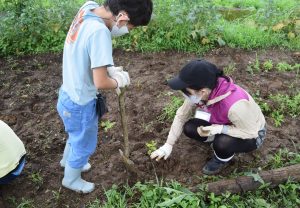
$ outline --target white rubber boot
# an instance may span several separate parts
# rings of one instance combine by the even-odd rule
[[[64,149],[63,156],[60,162],[60,166],[63,167],[65,167],[65,164],[67,159],[69,155],[70,149],[70,144],[66,142],[65,148]]]
[[[88,193],[92,192],[95,188],[95,187],[94,183],[91,183],[86,181],[81,178],[81,169],[75,169],[66,164],[64,173],[64,177],[62,181],[62,185],[67,188],[74,191],[81,193]]]
[[[63,155],[63,157],[60,162],[60,166],[64,168],[66,163],[67,157],[68,159],[69,153],[71,148],[69,143],[66,143]],[[82,172],[86,172],[90,170],[91,168],[91,167],[90,163],[86,163],[88,164],[85,164],[81,170]]]

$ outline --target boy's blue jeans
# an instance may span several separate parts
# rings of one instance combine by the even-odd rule
[[[98,116],[96,112],[96,98],[85,105],[79,105],[73,102],[70,98],[67,93],[60,89],[59,96],[57,106],[57,110],[64,124],[65,130],[68,134],[68,138],[67,142],[71,145],[69,156],[66,162],[73,168],[78,169],[83,167],[88,161],[89,157],[93,154],[95,150],[97,145],[98,123]]]
[[[20,159],[19,164],[16,168],[6,175],[4,177],[0,178],[0,185],[6,184],[10,184],[9,183],[20,175],[25,165],[25,156],[24,156]]]

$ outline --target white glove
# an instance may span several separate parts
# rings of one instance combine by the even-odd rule
[[[165,161],[170,155],[172,151],[173,145],[171,145],[167,143],[165,143],[165,144],[155,151],[150,155],[151,159],[152,159],[156,158],[156,161],[159,161],[163,156]]]
[[[118,85],[117,88],[120,88],[125,87],[129,85],[130,85],[130,80],[128,72],[122,71],[117,71],[110,77],[113,79],[115,79]]]
[[[223,125],[219,125],[213,124],[214,125],[204,127],[202,126],[198,127],[197,130],[198,134],[202,137],[206,137],[218,134],[221,134],[223,129]]]
[[[123,71],[123,67],[121,66],[118,67],[112,66],[108,67],[107,66],[107,71],[109,76],[112,77],[113,77],[113,76],[116,72],[120,72]]]

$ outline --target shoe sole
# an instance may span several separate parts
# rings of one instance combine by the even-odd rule
[[[229,164],[225,164],[223,167],[215,171],[209,171],[203,168],[202,171],[203,174],[208,175],[214,175],[219,173],[227,167],[228,167]]]
[[[84,192],[86,191],[77,190],[79,189],[74,189],[66,185],[62,184],[63,187],[76,192],[78,193],[87,194],[93,192],[95,189],[95,185],[92,190],[88,191]]]

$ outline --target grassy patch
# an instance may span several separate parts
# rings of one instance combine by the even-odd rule
[[[295,95],[289,95],[277,94],[268,96],[267,100],[264,99],[260,97],[260,93],[258,91],[257,93],[253,95],[253,97],[256,101],[262,110],[262,111],[266,116],[270,116],[273,120],[276,127],[281,126],[281,125],[284,121],[285,117],[289,116],[294,118],[300,115],[300,92],[296,92]]]
[[[145,208],[152,207],[216,207],[220,208],[233,207],[272,207],[276,208],[283,207],[298,207],[300,204],[299,196],[300,184],[290,181],[284,184],[278,186],[278,188],[272,189],[265,187],[253,192],[247,192],[241,195],[226,193],[220,196],[217,196],[212,193],[207,193],[203,187],[196,192],[192,192],[187,189],[177,182],[173,182],[156,184],[154,183],[141,183],[139,182],[132,187],[120,188],[113,186],[113,188],[106,192],[106,202],[101,203],[97,198],[86,207],[90,208],[111,207],[143,207]]]
[[[192,192],[176,181],[165,182],[161,181],[153,182],[144,182],[146,183],[137,182],[134,186],[130,187],[126,185],[122,187],[118,187],[114,185],[111,189],[105,191],[106,200],[102,203],[98,198],[88,204],[87,208],[118,207],[136,207],[148,207],[216,207],[220,208],[239,207],[245,208],[270,207],[275,208],[288,207],[295,208],[300,206],[300,186],[299,182],[288,181],[275,188],[270,188],[269,184],[263,181],[259,174],[251,172],[245,172],[243,173],[233,173],[227,177],[215,176],[207,176],[199,177],[201,183],[198,187],[198,191]],[[253,179],[262,183],[261,187],[255,191],[251,191],[241,194],[224,193],[220,196],[207,192],[205,185],[210,182],[229,178],[233,178],[245,175],[253,177]],[[300,154],[292,152],[286,149],[281,149],[273,155],[262,169],[272,169],[300,163]]]
[[[130,51],[154,51],[171,50],[195,52],[200,54],[214,47],[228,46],[248,49],[272,47],[282,47],[294,50],[300,49],[300,32],[299,7],[296,0],[282,0],[264,1],[256,0],[238,1],[228,0],[224,1],[216,0],[212,1],[196,0],[179,1],[175,0],[154,0],[154,12],[152,20],[149,26],[141,27],[133,30],[130,35],[113,40],[114,46]],[[0,14],[1,18],[0,27],[0,55],[37,53],[48,52],[62,52],[65,37],[72,20],[84,0],[63,1],[55,0],[51,1],[45,0],[41,1],[31,0],[26,1],[14,0],[0,0]]]
[[[169,103],[163,108],[161,115],[158,116],[158,120],[162,122],[167,120],[168,121],[172,121],[174,118],[176,114],[177,109],[183,104],[184,100],[182,97],[174,96],[176,95],[171,95],[171,99]]]

